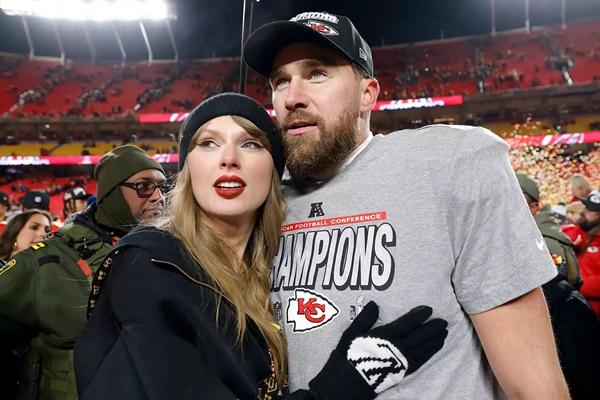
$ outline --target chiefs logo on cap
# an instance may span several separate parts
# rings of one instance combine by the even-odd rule
[[[288,299],[287,316],[287,324],[293,324],[293,332],[304,332],[321,327],[334,319],[339,313],[339,309],[329,300],[321,295],[311,291],[303,289],[296,289],[292,298]]]
[[[310,21],[305,22],[305,24],[317,32],[323,35],[331,36],[334,35],[339,35],[339,33],[334,29],[330,26],[324,23],[312,20]]]

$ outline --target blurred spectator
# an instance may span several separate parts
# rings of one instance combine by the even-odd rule
[[[600,191],[596,190],[591,192],[587,199],[582,200],[584,207],[578,220],[576,225],[567,225],[563,227],[563,231],[569,236],[576,246],[581,275],[583,279],[583,284],[581,288],[581,292],[588,301],[600,319]]]
[[[33,244],[42,241],[47,233],[50,232],[51,221],[51,217],[48,212],[36,209],[31,209],[23,212],[13,218],[7,223],[3,233],[0,237],[0,266],[4,265],[8,259],[12,258],[17,253],[29,247]]]
[[[576,201],[566,205],[566,217],[565,224],[576,224],[584,208],[584,204],[580,201]]]
[[[63,200],[63,215],[66,222],[69,217],[73,214],[82,211],[86,209],[88,205],[86,200],[91,196],[81,187],[74,187],[64,193]]]
[[[98,180],[98,204],[76,215],[72,223],[66,224],[52,237],[19,253],[9,261],[0,273],[0,339],[5,348],[25,341],[27,345],[26,353],[19,364],[19,399],[77,399],[74,376],[72,355],[75,342],[86,320],[86,307],[90,291],[92,276],[116,241],[140,222],[140,217],[156,215],[162,208],[162,196],[159,187],[165,179],[162,167],[139,148],[132,146],[122,146],[104,155],[94,171]]]
[[[11,219],[0,237],[0,274],[10,267],[6,265],[6,261],[19,252],[29,247],[33,244],[41,241],[48,232],[50,228],[50,215],[46,212],[39,210],[32,209],[26,211]],[[7,399],[14,399],[17,395],[17,385],[18,351],[1,346],[0,351],[0,370],[2,370],[2,374],[0,374],[0,385],[2,392],[2,398]]]
[[[0,191],[0,224],[4,224],[5,223],[7,219],[7,215],[10,209],[11,205],[9,197],[7,193]]]
[[[565,223],[566,217],[566,206],[565,204],[561,202],[561,203],[554,205],[550,208],[551,214],[559,225],[563,225]]]
[[[549,309],[553,330],[555,337],[561,366],[570,390],[572,400],[587,400],[597,398],[598,391],[597,382],[597,365],[600,358],[600,325],[594,312],[584,297],[559,274],[554,278],[542,286]],[[554,258],[555,263],[559,270],[563,269],[564,260]]]
[[[556,277],[542,286],[551,316],[551,321],[556,339],[561,366],[574,400],[583,399],[591,399],[596,391],[596,376],[595,372],[597,363],[600,358],[600,326],[591,307],[571,283],[581,285],[576,257],[573,249],[574,245],[570,239],[562,233],[558,225],[552,220],[550,206],[539,209],[539,190],[536,182],[526,175],[517,173],[517,178],[526,200],[559,273]]]
[[[20,202],[24,210],[31,209],[38,209],[46,211],[49,211],[50,198],[48,193],[45,191],[39,191],[31,191],[26,193],[24,197],[20,201]]]
[[[559,258],[564,261],[560,265],[566,269],[558,271],[560,275],[576,288],[581,287],[581,279],[573,242],[561,231],[560,227],[553,218],[551,209],[548,205],[542,208],[539,207],[540,195],[538,186],[536,182],[528,176],[524,174],[516,174],[519,184],[524,195],[530,210],[552,256],[555,259]]]
[[[569,182],[571,187],[571,189],[573,196],[573,201],[581,200],[586,199],[592,190],[592,185],[586,177],[582,175],[575,175],[570,178]]]

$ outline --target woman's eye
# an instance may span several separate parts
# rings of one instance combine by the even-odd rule
[[[274,89],[277,89],[285,85],[288,81],[287,79],[283,78],[279,78],[275,80],[272,85]]]
[[[200,141],[197,145],[200,147],[202,147],[209,148],[216,147],[216,144],[214,140],[210,139]]]
[[[259,149],[263,148],[262,144],[256,141],[248,141],[244,143],[242,147],[246,148],[255,149]]]

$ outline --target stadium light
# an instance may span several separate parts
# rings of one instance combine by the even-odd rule
[[[18,16],[28,16],[57,19],[106,21],[113,20],[160,20],[176,18],[164,0],[38,0],[0,0],[0,7],[7,15]]]

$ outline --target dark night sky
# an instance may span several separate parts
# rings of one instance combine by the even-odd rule
[[[253,29],[266,22],[278,19],[288,19],[302,11],[328,11],[350,17],[366,40],[373,46],[406,43],[440,38],[442,29],[446,38],[490,32],[490,4],[488,0],[434,0],[342,1],[324,0],[318,1],[262,0],[254,4]],[[202,58],[214,56],[239,56],[243,0],[169,0],[175,6],[178,19],[172,22],[174,33],[182,58]],[[27,53],[27,44],[20,19],[0,14],[0,51]],[[65,46],[68,58],[79,59],[88,59],[90,54],[84,39],[84,23],[59,21],[57,25]],[[120,54],[111,29],[107,23],[85,22],[86,26],[92,37],[100,59],[120,59]],[[59,56],[59,52],[50,20],[30,19],[30,28],[37,55]],[[523,0],[496,0],[497,31],[524,27],[524,14]],[[130,59],[143,59],[147,56],[139,26],[132,22],[115,23]],[[530,18],[533,26],[560,23],[560,0],[530,0]],[[164,22],[149,22],[145,24],[156,58],[172,58],[173,54]],[[586,18],[600,18],[600,0],[566,0],[568,22]]]

